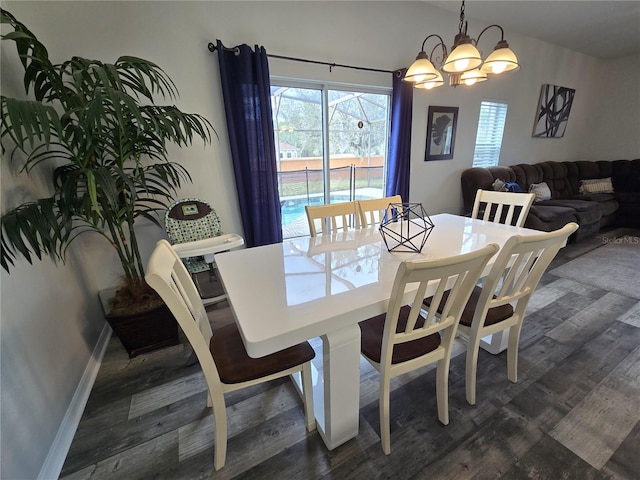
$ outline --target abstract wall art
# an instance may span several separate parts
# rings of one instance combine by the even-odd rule
[[[575,89],[557,86],[556,85],[544,84],[541,89],[537,114],[534,124],[533,137],[550,138],[559,138],[564,136],[575,93]]]
[[[425,161],[452,159],[455,141],[455,136],[457,123],[458,107],[429,106],[428,112]]]

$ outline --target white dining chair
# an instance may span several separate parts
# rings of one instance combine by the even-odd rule
[[[523,227],[529,211],[535,197],[533,193],[524,193],[502,192],[493,191],[478,189],[476,195],[471,217],[477,219],[516,226]]]
[[[214,467],[217,471],[225,465],[227,442],[227,420],[224,394],[247,387],[297,373],[302,375],[302,392],[307,430],[312,431],[315,427],[311,374],[311,360],[316,356],[309,343],[305,342],[261,358],[251,358],[247,353],[235,322],[212,331],[207,314],[191,276],[181,260],[166,240],[159,240],[148,263],[145,280],[160,295],[175,317],[198,357],[208,388],[208,406],[213,408],[214,434]]]
[[[386,214],[390,215],[391,214],[389,206],[391,203],[398,204],[402,204],[402,199],[400,195],[390,196],[377,199],[357,200],[358,210],[360,214],[360,222],[363,228],[370,226],[374,226],[379,225],[384,218]]]
[[[526,236],[517,235],[510,238],[501,249],[482,287],[475,287],[465,307],[460,321],[459,332],[468,338],[467,346],[465,384],[467,402],[472,405],[476,405],[476,383],[478,356],[481,338],[503,331],[508,331],[507,361],[508,378],[513,384],[517,382],[519,340],[527,305],[543,274],[559,250],[565,245],[568,238],[579,226],[575,223],[569,223],[559,230]],[[430,297],[425,303],[429,307],[433,301]]]
[[[309,226],[310,236],[314,237],[321,233],[335,233],[349,229],[357,229],[361,228],[360,216],[358,210],[357,201],[344,202],[332,204],[312,206],[306,205],[305,209]]]
[[[469,253],[441,259],[404,261],[399,265],[392,288],[387,312],[359,323],[361,331],[361,353],[380,374],[379,412],[382,449],[386,455],[390,454],[390,382],[393,378],[437,361],[436,391],[438,418],[445,425],[449,423],[448,402],[448,376],[452,345],[463,309],[486,264],[499,248],[496,244],[490,244],[480,249]],[[442,314],[436,315],[436,308],[425,312],[422,307],[427,287],[435,288],[434,298],[439,302],[448,288],[450,293],[443,303]],[[410,284],[416,288],[408,303],[403,301],[405,290]]]

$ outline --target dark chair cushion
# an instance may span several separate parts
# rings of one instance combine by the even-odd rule
[[[514,312],[513,308],[510,304],[506,304],[497,307],[489,308],[484,324],[486,326],[496,324],[511,317]],[[471,296],[464,309],[460,322],[460,324],[470,327],[476,310],[479,298],[482,292],[482,287],[476,286],[472,292]],[[441,312],[447,300],[449,291],[446,290],[437,312]],[[433,297],[429,297],[424,300],[424,304],[429,308]]]
[[[361,331],[361,353],[376,363],[380,363],[385,321],[386,314],[382,314],[359,323]],[[393,364],[401,363],[421,356],[436,349],[440,346],[441,340],[440,335],[437,333],[416,340],[395,345],[393,350],[392,361]],[[406,327],[408,317],[410,310],[410,306],[403,306],[400,311],[396,332],[402,332]],[[423,317],[419,317],[416,323],[417,327],[423,327],[425,319]]]
[[[210,341],[210,350],[216,364],[221,381],[227,384],[235,384],[260,378],[289,369],[314,359],[315,353],[307,341],[275,353],[259,358],[252,358],[248,356],[239,332],[234,322],[215,331]]]

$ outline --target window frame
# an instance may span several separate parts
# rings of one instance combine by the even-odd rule
[[[385,122],[386,128],[384,151],[383,181],[386,183],[389,156],[392,100],[393,88],[388,86],[368,85],[350,83],[327,81],[309,80],[278,75],[270,75],[270,86],[292,88],[311,89],[320,91],[321,97],[320,108],[322,109],[323,153],[324,199],[331,199],[330,158],[331,158],[329,140],[330,123],[329,112],[330,107],[329,96],[329,91],[357,92],[361,93],[388,96]],[[384,183],[381,193],[384,197]]]

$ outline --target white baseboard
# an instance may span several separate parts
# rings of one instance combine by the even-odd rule
[[[111,327],[106,321],[97,343],[88,362],[58,431],[38,476],[38,480],[45,480],[59,477],[71,444],[83,413],[112,333]]]

